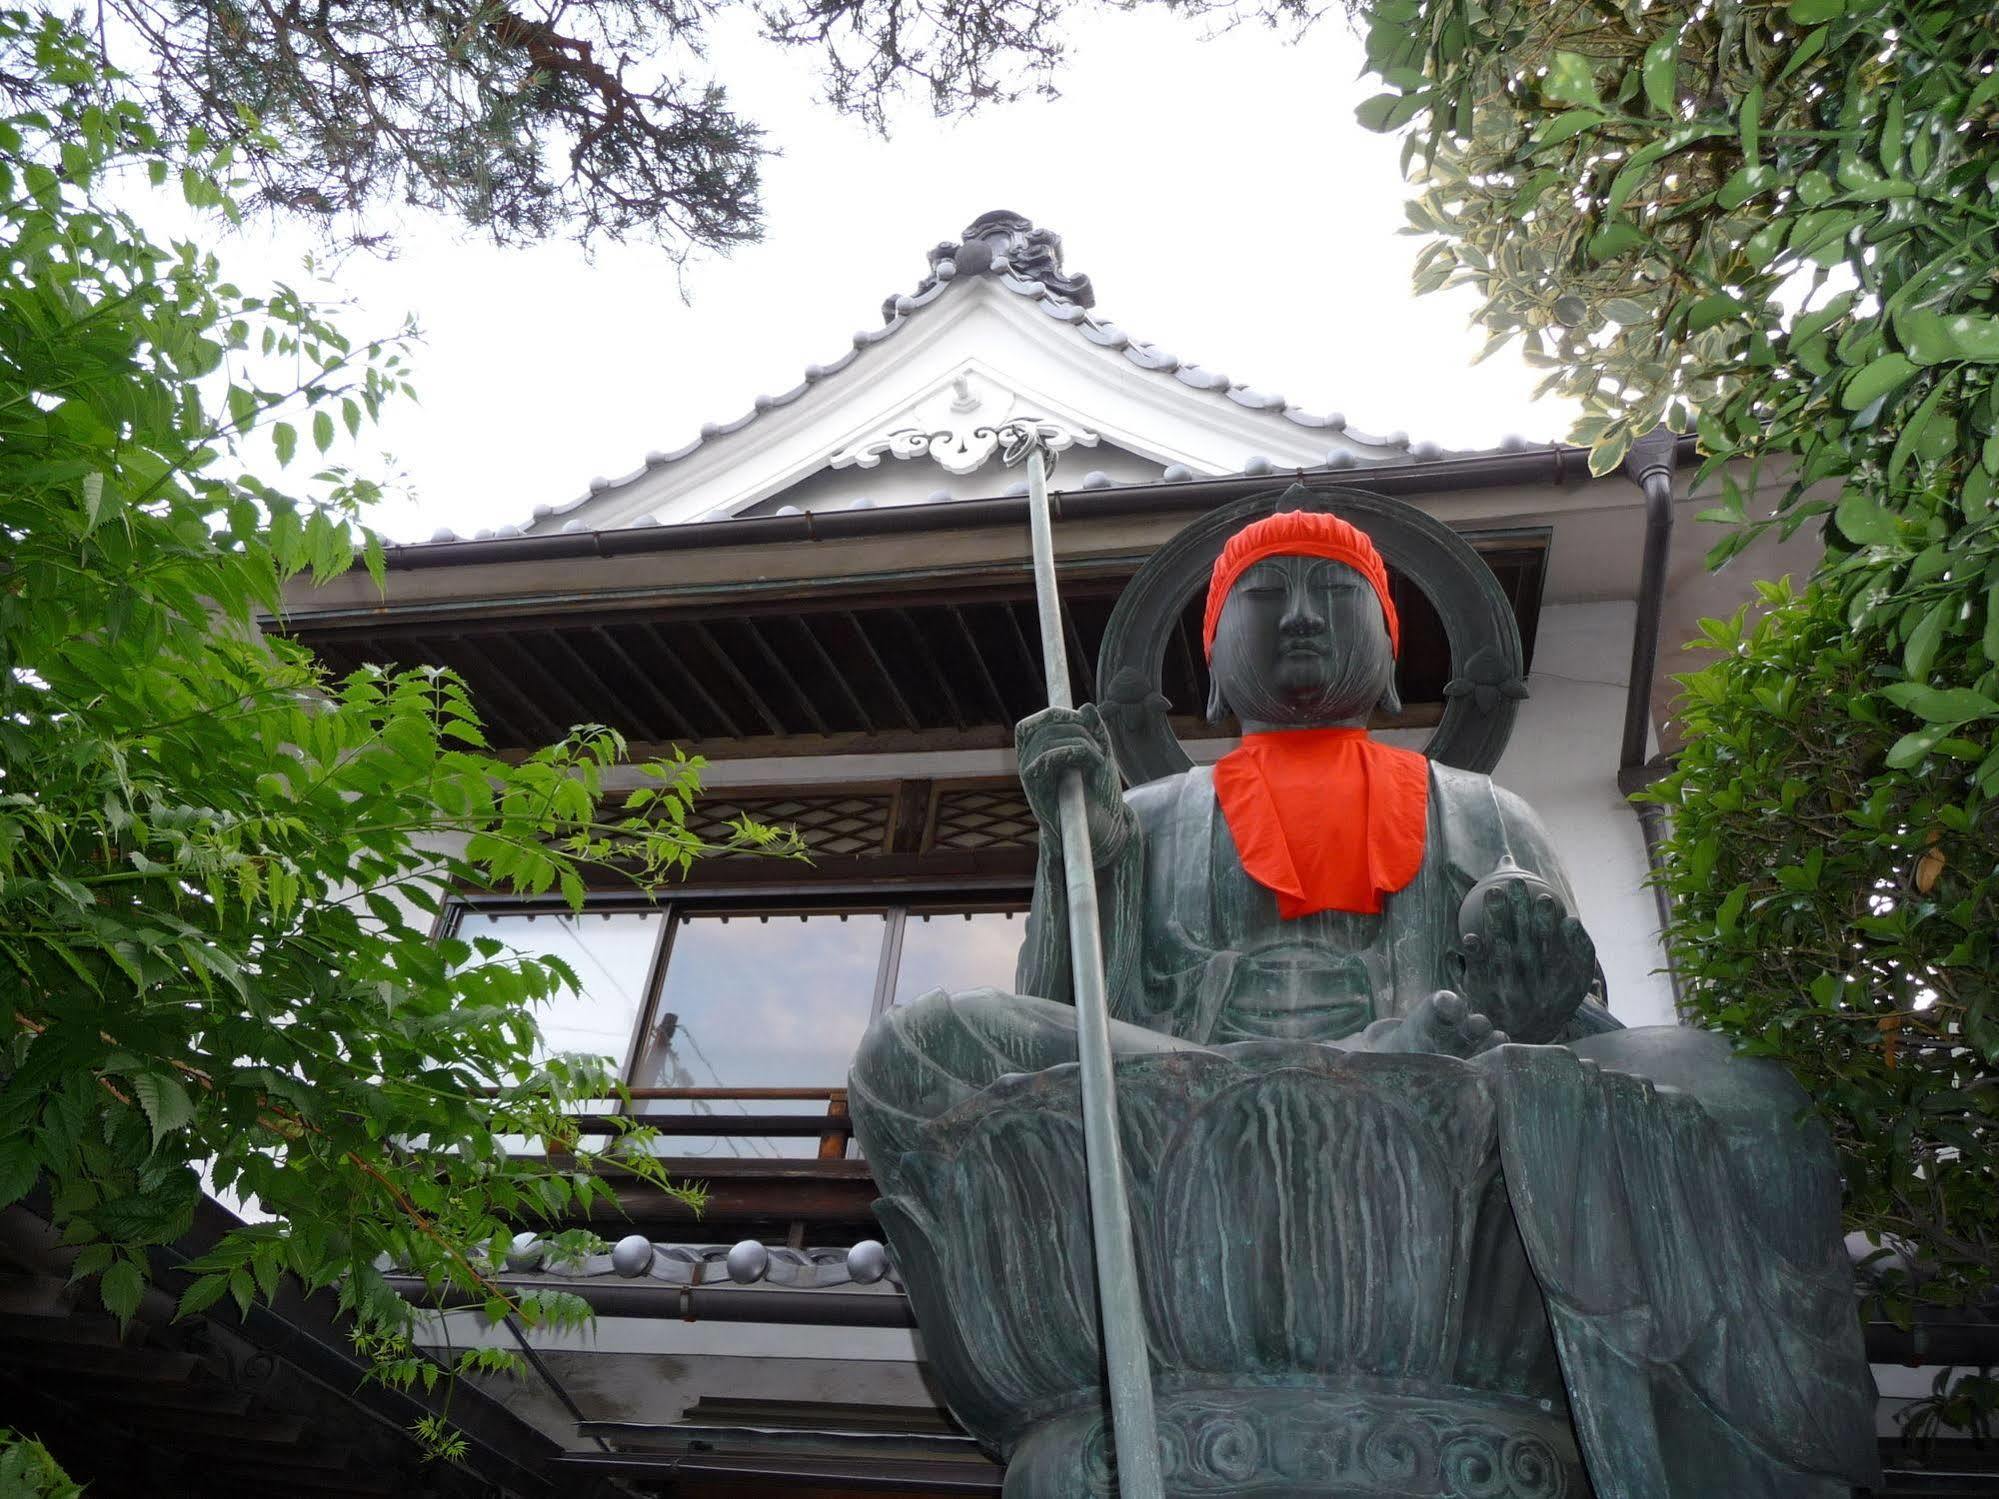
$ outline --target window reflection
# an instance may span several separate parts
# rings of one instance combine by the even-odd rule
[[[665,982],[648,1035],[645,1060],[634,1084],[646,1087],[843,1087],[850,1062],[874,1009],[888,918],[883,912],[721,916],[684,911],[674,917]],[[672,1156],[813,1156],[818,1152],[815,1138],[666,1137],[658,1149]],[[696,1101],[647,1104],[648,1113],[823,1113],[824,1102]]]
[[[1010,989],[1023,934],[1024,912],[926,912],[912,908],[905,919],[892,1002],[905,1005],[937,989],[955,991],[988,986]]]
[[[851,1061],[872,1016],[884,1005],[910,1003],[933,991],[1010,985],[1024,929],[1025,909],[996,909],[1015,897],[997,896],[976,907],[891,903],[873,909],[745,910],[692,903],[660,910],[564,913],[464,909],[453,934],[461,940],[491,937],[522,954],[563,958],[577,973],[582,993],[563,995],[536,1009],[541,1055],[581,1052],[610,1058],[613,1072],[642,1089],[843,1088]],[[782,1136],[663,1135],[654,1148],[665,1156],[811,1158],[819,1153],[819,1135]],[[823,1115],[824,1099],[680,1099],[636,1101],[637,1113],[676,1116]],[[665,923],[663,977],[654,978]],[[582,1107],[594,1112],[618,1107],[608,1099]],[[661,991],[648,1007],[648,986],[656,981]],[[638,1063],[627,1073],[636,1034]]]
[[[643,1003],[662,916],[658,911],[569,914],[490,913],[467,909],[454,934],[466,942],[488,936],[527,956],[561,958],[574,970],[581,985],[581,993],[562,992],[534,1011],[542,1039],[537,1054],[578,1053],[607,1057],[616,1073],[629,1055],[633,1030]]]

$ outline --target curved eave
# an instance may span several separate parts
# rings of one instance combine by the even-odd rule
[[[1018,495],[887,508],[828,511],[721,520],[684,525],[572,530],[397,545],[386,549],[387,565],[394,570],[682,551],[798,540],[827,540],[1027,524],[1026,500]],[[1389,464],[1311,470],[1266,468],[1253,473],[1177,482],[1054,491],[1050,497],[1057,518],[1106,518],[1126,514],[1206,510],[1236,497],[1294,480],[1316,488],[1352,487],[1382,494],[1410,496],[1520,485],[1568,487],[1590,482],[1587,448],[1553,445]],[[1693,459],[1693,438],[1681,438],[1684,458]]]

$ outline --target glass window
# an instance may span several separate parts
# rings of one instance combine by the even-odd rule
[[[1011,988],[1024,929],[1024,913],[1011,911],[926,911],[911,908],[905,916],[892,1002],[903,1005],[939,989],[955,992],[979,987]]]
[[[894,903],[873,907],[746,910],[692,901],[659,910],[569,913],[465,910],[453,934],[463,940],[490,936],[525,954],[560,956],[576,970],[583,990],[538,1009],[543,1052],[585,1052],[611,1058],[616,1071],[639,1089],[842,1089],[859,1042],[875,1013],[890,1004],[907,1004],[933,991],[1011,986],[1026,914],[1012,895],[977,903]],[[817,1132],[790,1136],[665,1135],[655,1147],[663,1156],[815,1158],[821,1141]],[[825,1114],[825,1100],[721,1097],[634,1101],[637,1113],[675,1117]],[[639,1060],[628,1070],[635,1038]],[[591,1108],[616,1108],[608,1098]]]
[[[564,992],[535,1011],[542,1038],[540,1054],[579,1053],[609,1057],[614,1070],[620,1070],[630,1053],[632,1034],[640,1012],[664,915],[657,911],[570,914],[464,911],[454,934],[464,942],[488,936],[527,956],[561,958],[573,968],[581,985],[581,993]]]
[[[883,912],[706,915],[694,907],[677,912],[670,942],[665,982],[646,1037],[645,1057],[635,1087],[843,1087],[851,1059],[874,1011],[889,916]],[[662,1153],[678,1156],[815,1156],[819,1147],[815,1136],[780,1138],[682,1136],[661,1140]],[[650,1103],[647,1113],[822,1113],[824,1103],[739,1100]]]

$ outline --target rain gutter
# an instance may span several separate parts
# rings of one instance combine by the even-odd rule
[[[1667,773],[1664,763],[1647,760],[1651,723],[1651,691],[1656,672],[1674,520],[1675,476],[1683,448],[1691,453],[1691,439],[1678,438],[1662,427],[1637,440],[1622,466],[1643,493],[1646,518],[1617,782],[1620,792],[1629,798]],[[1661,878],[1662,847],[1666,832],[1664,808],[1655,802],[1632,802],[1640,824],[1663,941],[1672,919],[1671,898]],[[1669,949],[1666,954],[1667,971],[1677,1009],[1683,989]]]
[[[631,555],[794,541],[827,541],[1028,524],[1025,496],[1004,497],[858,510],[842,510],[612,529],[567,531],[463,541],[443,541],[388,547],[384,557],[390,570]],[[1356,488],[1393,497],[1540,483],[1568,487],[1588,482],[1587,450],[1562,444],[1460,458],[1445,458],[1379,468],[1283,470],[1189,481],[1052,491],[1054,518],[1080,520],[1183,510],[1198,511],[1290,481],[1315,489]]]

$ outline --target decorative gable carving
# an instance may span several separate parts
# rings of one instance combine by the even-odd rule
[[[1053,451],[1098,444],[1100,434],[1074,413],[1055,413],[1045,400],[1025,396],[1002,377],[969,363],[921,397],[834,452],[828,463],[832,469],[876,467],[884,455],[903,460],[927,458],[954,475],[970,475],[992,459],[999,446],[998,429],[1009,423],[1030,423]]]

